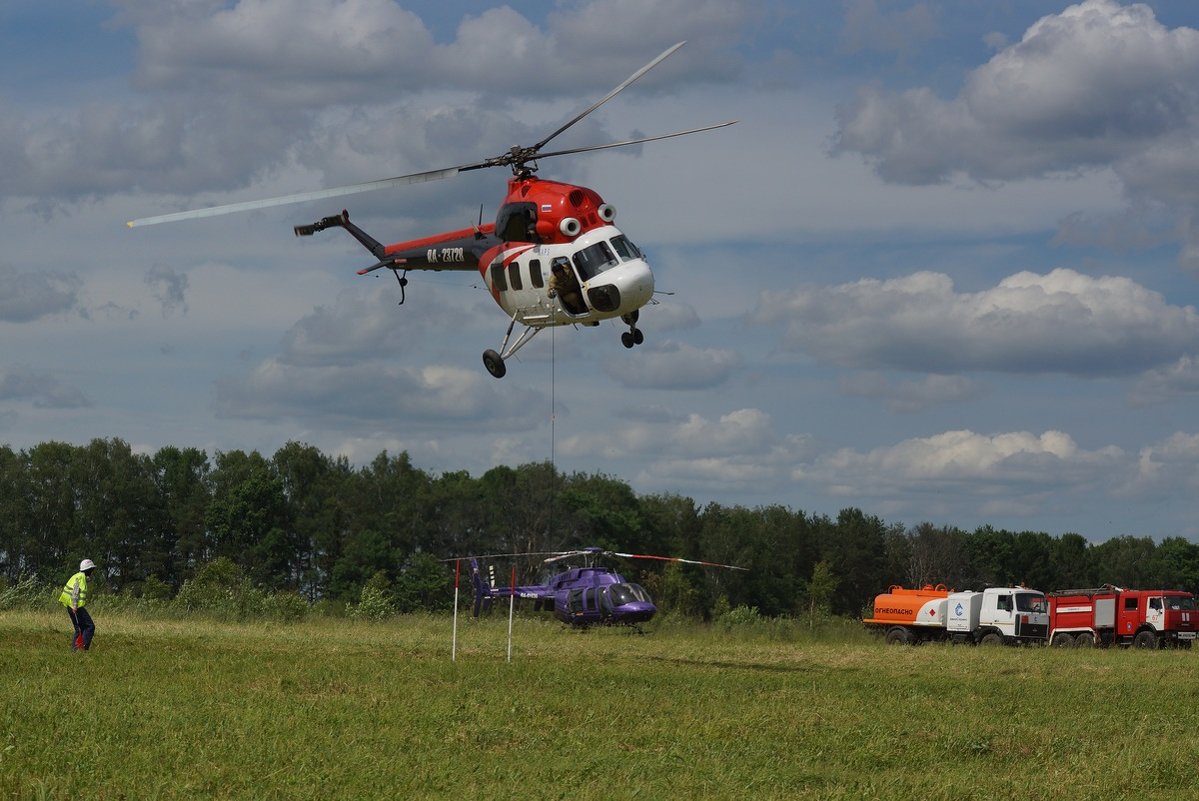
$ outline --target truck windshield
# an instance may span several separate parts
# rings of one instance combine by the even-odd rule
[[[1025,612],[1043,612],[1047,611],[1046,601],[1044,595],[1037,593],[1016,593],[1016,607],[1018,611]]]
[[[1165,599],[1167,609],[1172,610],[1196,610],[1196,604],[1193,597],[1181,596],[1167,596]]]

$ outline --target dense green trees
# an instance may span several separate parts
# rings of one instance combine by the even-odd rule
[[[922,521],[908,529],[850,507],[832,518],[776,506],[749,508],[712,503],[701,509],[690,499],[675,495],[638,496],[622,480],[602,475],[560,474],[548,463],[493,468],[477,479],[461,471],[432,476],[411,464],[407,454],[381,454],[360,468],[301,443],[288,443],[270,457],[235,450],[210,456],[198,449],[167,447],[152,455],[136,454],[123,440],[97,440],[81,447],[50,441],[21,452],[0,446],[0,582],[12,583],[35,572],[49,579],[65,578],[84,555],[101,565],[100,583],[108,593],[197,593],[218,566],[249,588],[318,600],[358,602],[366,586],[394,611],[443,608],[450,603],[452,572],[443,559],[478,553],[521,553],[596,545],[615,550],[670,555],[746,566],[747,572],[707,570],[687,565],[647,563],[620,565],[623,572],[644,582],[664,609],[695,615],[741,606],[772,616],[817,612],[858,615],[890,584],[944,583],[959,588],[1019,583],[1047,590],[1103,584],[1176,587],[1199,592],[1199,546],[1182,538],[1151,539],[1126,536],[1096,544],[1075,533],[1014,532],[983,527],[971,532]],[[521,581],[536,579],[540,559],[531,556],[516,561]]]

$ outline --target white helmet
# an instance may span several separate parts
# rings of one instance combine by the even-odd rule
[[[80,564],[79,571],[86,571],[95,568],[95,565],[92,560],[88,559],[83,559]]]

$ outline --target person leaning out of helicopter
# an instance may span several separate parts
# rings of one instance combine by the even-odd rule
[[[68,580],[58,600],[66,607],[74,628],[72,643],[72,650],[89,650],[95,631],[95,625],[86,607],[88,588],[88,580],[95,569],[95,563],[89,559],[83,559],[77,572]]]
[[[565,257],[558,257],[553,260],[551,267],[551,274],[548,288],[551,297],[560,296],[562,304],[571,314],[580,314],[584,309],[578,280]]]

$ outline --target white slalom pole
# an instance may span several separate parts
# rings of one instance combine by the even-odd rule
[[[455,572],[454,602],[453,615],[452,640],[452,645],[451,658],[452,662],[456,661],[456,649],[457,627],[459,591],[460,560],[455,560],[456,567]]]
[[[515,591],[516,569],[514,565],[512,569],[511,580],[510,609],[508,627],[507,660],[510,663],[512,659],[512,636],[514,609]]]

